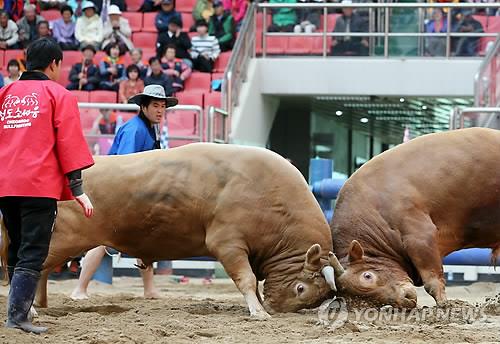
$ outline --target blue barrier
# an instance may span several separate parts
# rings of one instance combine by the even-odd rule
[[[483,248],[472,248],[470,249],[465,249],[453,252],[447,256],[443,259],[443,265],[461,265],[484,266],[491,266],[491,256],[492,250]],[[500,266],[500,256],[495,263]]]

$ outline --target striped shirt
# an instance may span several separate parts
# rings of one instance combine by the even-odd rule
[[[192,45],[191,50],[191,56],[194,60],[201,54],[208,54],[208,57],[214,60],[218,57],[220,53],[220,49],[218,41],[215,36],[206,35],[204,36],[194,36],[191,41]]]

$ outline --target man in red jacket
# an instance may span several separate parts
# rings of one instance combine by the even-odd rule
[[[93,165],[93,160],[83,136],[76,97],[54,81],[58,79],[63,54],[58,44],[49,39],[44,38],[33,42],[27,49],[27,71],[23,73],[20,79],[0,90],[0,175],[0,207],[10,240],[8,255],[8,269],[11,286],[9,291],[7,327],[21,329],[27,332],[40,333],[47,331],[47,328],[34,326],[27,316],[32,305],[41,270],[48,253],[49,244],[57,210],[57,201],[76,199],[83,209],[85,216],[90,217],[93,213],[93,207],[88,197],[83,192],[81,170]]]

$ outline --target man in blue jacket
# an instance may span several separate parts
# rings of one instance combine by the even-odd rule
[[[178,99],[171,97],[166,97],[163,86],[153,84],[145,87],[144,92],[136,95],[129,99],[129,103],[134,103],[140,106],[140,113],[121,126],[118,131],[108,155],[121,155],[134,153],[156,149],[160,149],[160,134],[159,125],[165,113],[166,108],[177,105]],[[98,267],[106,251],[104,245],[93,249],[87,252],[80,276],[78,284],[72,293],[70,298],[77,299],[88,299],[87,289],[91,279]],[[158,298],[159,294],[153,283],[153,268],[141,269],[144,286],[144,294],[145,298]],[[142,263],[139,259],[137,264],[142,265]]]

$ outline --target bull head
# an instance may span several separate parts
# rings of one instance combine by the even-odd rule
[[[333,291],[337,291],[335,280],[335,278],[340,276],[344,272],[343,268],[334,253],[329,252],[329,265],[326,265],[321,268],[321,248],[319,244],[315,244],[307,251],[306,258],[305,269],[312,271],[317,271],[321,269],[321,272],[325,279],[327,283]]]

